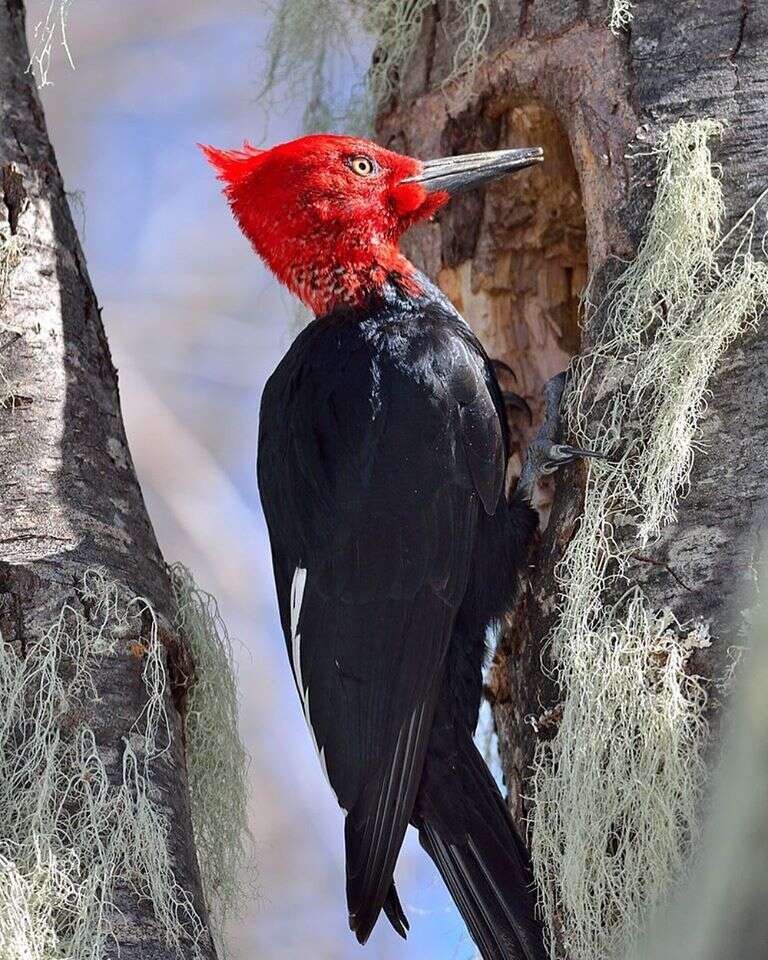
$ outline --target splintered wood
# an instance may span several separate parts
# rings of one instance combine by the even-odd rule
[[[587,280],[587,260],[585,220],[577,174],[566,136],[554,116],[537,103],[510,108],[503,118],[499,147],[543,146],[546,164],[490,186],[486,192],[479,235],[473,258],[452,267],[443,267],[439,274],[439,284],[472,326],[491,356],[509,363],[517,377],[516,383],[502,371],[502,386],[524,396],[532,409],[533,427],[522,414],[512,413],[513,476],[520,473],[522,451],[544,417],[542,386],[547,379],[565,368],[579,347],[579,300]]]

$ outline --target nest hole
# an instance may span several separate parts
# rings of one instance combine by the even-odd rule
[[[536,101],[498,109],[477,128],[480,137],[463,138],[462,150],[533,146],[543,146],[546,163],[490,186],[475,208],[460,209],[443,226],[444,265],[439,275],[439,284],[473,328],[492,357],[506,362],[515,371],[516,381],[501,373],[502,386],[523,396],[531,408],[533,423],[520,413],[510,412],[512,444],[511,475],[519,475],[524,449],[544,418],[544,381],[566,368],[580,347],[579,308],[588,273],[585,217],[580,186],[567,135],[555,114]],[[473,250],[449,238],[462,236],[473,235]]]

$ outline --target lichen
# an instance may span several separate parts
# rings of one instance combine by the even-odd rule
[[[82,607],[66,602],[54,622],[37,638],[27,638],[23,651],[0,638],[0,877],[0,958],[19,960],[102,960],[117,917],[116,894],[126,890],[151,906],[160,936],[182,957],[198,956],[209,934],[188,893],[177,881],[169,846],[169,818],[153,796],[156,766],[170,746],[166,663],[157,615],[148,601],[132,594],[97,569],[85,573],[79,592]],[[234,729],[234,680],[225,675],[229,663],[220,622],[187,576],[174,573],[174,585],[183,604],[178,612],[194,647],[201,690],[189,698],[194,715],[187,719],[187,731],[193,742],[190,758],[192,789],[203,788],[203,798],[191,797],[201,835],[202,866],[216,862],[218,889],[207,888],[213,897],[233,898],[233,879],[222,872],[235,867],[232,852],[235,827],[222,823],[218,830],[228,848],[216,858],[207,846],[213,833],[204,818],[214,809],[201,767],[201,739],[205,710],[212,711],[210,736],[225,758],[217,769],[226,771],[231,758],[243,749],[226,740]],[[146,701],[117,751],[98,742],[86,716],[98,693],[94,677],[98,666],[120,655],[139,659]],[[226,800],[242,802],[225,778]]]
[[[727,957],[762,957],[768,938],[768,917],[764,909],[768,899],[768,816],[768,701],[765,692],[768,687],[768,609],[765,602],[767,582],[764,576],[757,590],[758,600],[748,632],[749,652],[724,724],[724,742],[707,807],[707,822],[691,876],[670,902],[670,909],[656,916],[645,937],[624,960],[720,960]]]
[[[33,29],[33,45],[27,70],[35,73],[39,87],[44,87],[50,84],[49,75],[54,47],[57,44],[62,47],[70,67],[74,69],[75,67],[68,41],[67,31],[70,9],[75,0],[51,0],[44,20],[37,22]]]
[[[183,639],[194,661],[195,673],[185,710],[187,762],[195,843],[206,900],[219,933],[229,912],[237,908],[248,856],[247,777],[247,756],[238,733],[238,704],[236,675],[230,638],[214,597],[197,586],[187,568],[178,562],[169,568],[176,606],[175,628]]]
[[[612,0],[611,11],[609,25],[611,32],[617,35],[622,31],[627,29],[633,18],[633,4],[632,0]]]
[[[654,150],[659,170],[657,194],[637,257],[608,290],[601,336],[592,350],[575,362],[575,383],[567,401],[570,425],[578,445],[601,449],[611,456],[590,466],[582,520],[559,565],[560,615],[549,643],[555,678],[562,692],[563,714],[557,737],[538,746],[532,780],[534,832],[532,854],[554,958],[558,939],[571,960],[599,960],[636,936],[648,914],[683,873],[691,845],[698,834],[697,807],[704,781],[705,685],[687,669],[691,650],[710,641],[702,625],[677,623],[668,610],[657,610],[630,577],[636,551],[657,538],[663,526],[674,519],[678,500],[687,490],[709,381],[730,342],[756,323],[768,299],[768,266],[752,256],[750,216],[740,242],[723,264],[719,260],[725,240],[735,243],[733,233],[722,237],[723,201],[719,173],[710,156],[709,142],[723,127],[713,120],[675,123]]]
[[[303,123],[307,132],[343,128],[345,132],[370,133],[374,113],[398,92],[421,33],[424,17],[435,0],[365,0],[357,4],[348,0],[278,0],[267,44],[269,58],[264,93],[284,84],[302,94],[307,105]],[[458,39],[451,68],[443,83],[454,107],[462,106],[482,57],[491,22],[490,0],[454,0],[451,7]],[[354,85],[350,96],[349,72],[362,73],[351,52],[362,37],[369,37],[377,47],[363,84]]]
[[[0,231],[0,310],[4,307],[10,295],[12,274],[21,263],[24,246],[23,237],[19,234],[11,234],[7,236]]]

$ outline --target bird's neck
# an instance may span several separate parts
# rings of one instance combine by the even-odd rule
[[[298,298],[318,316],[325,316],[341,306],[359,306],[388,283],[394,282],[406,293],[415,297],[422,293],[422,288],[418,281],[416,268],[399,250],[395,244],[380,244],[367,249],[330,247],[319,254],[316,247],[312,249],[312,259],[297,258],[285,265],[285,271],[276,271],[279,277]]]

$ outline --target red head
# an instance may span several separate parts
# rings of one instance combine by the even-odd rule
[[[456,191],[540,160],[541,150],[507,151],[425,163],[387,150],[367,140],[342,136],[311,135],[262,151],[246,143],[242,150],[223,151],[204,145],[202,149],[224,183],[226,195],[240,227],[269,268],[295,294],[319,316],[341,303],[358,303],[393,276],[413,294],[419,293],[413,267],[398,250],[399,237],[414,223],[431,217]]]

